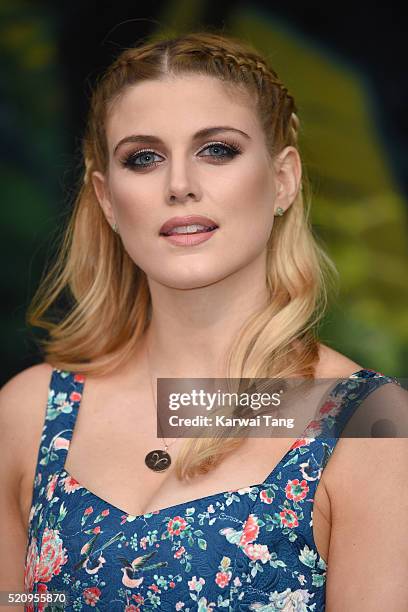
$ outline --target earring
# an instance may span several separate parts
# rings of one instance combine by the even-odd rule
[[[118,233],[118,227],[115,221],[112,226],[113,231],[116,233]]]
[[[285,212],[283,208],[281,207],[277,207],[275,214],[275,216],[282,216],[284,213]]]

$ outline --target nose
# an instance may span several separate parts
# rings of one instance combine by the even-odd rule
[[[193,192],[188,192],[186,195],[185,191],[178,190],[175,194],[173,189],[169,197],[169,202],[173,203],[177,202],[184,203],[190,199],[191,197],[194,201],[195,200],[197,199],[194,194]]]
[[[200,192],[199,187],[194,176],[194,169],[187,167],[188,165],[184,160],[173,161],[169,168],[170,175],[168,187],[168,201],[171,203],[184,203],[191,200],[198,201]]]

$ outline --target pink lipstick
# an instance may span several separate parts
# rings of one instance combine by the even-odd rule
[[[218,226],[214,220],[200,215],[190,215],[182,217],[174,217],[165,222],[160,229],[159,233],[164,239],[177,246],[194,246],[209,239],[217,230]]]

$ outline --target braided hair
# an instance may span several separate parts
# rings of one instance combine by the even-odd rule
[[[176,38],[160,40],[123,51],[107,70],[99,82],[90,105],[91,109],[88,136],[85,140],[85,145],[96,142],[94,135],[99,134],[99,141],[103,143],[106,120],[106,111],[114,102],[117,96],[127,86],[149,79],[191,73],[202,74],[220,79],[227,85],[236,85],[233,90],[235,96],[238,88],[245,94],[255,99],[263,126],[269,153],[272,157],[285,146],[291,145],[297,147],[300,123],[294,98],[279,78],[276,72],[267,62],[250,44],[234,38],[214,33],[197,32]],[[96,158],[100,166],[106,163],[107,149],[90,151],[89,146],[85,146],[85,162],[86,168],[85,179],[89,178],[92,157]]]

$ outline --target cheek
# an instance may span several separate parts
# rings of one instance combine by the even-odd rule
[[[111,176],[110,187],[111,199],[116,219],[120,229],[121,240],[125,250],[133,261],[144,270],[151,255],[153,223],[152,216],[158,196],[153,193],[151,181],[147,189],[147,182],[139,181],[130,173],[121,172],[119,176]]]
[[[151,183],[149,183],[149,188],[143,186],[143,181],[136,181],[134,177],[129,173],[122,172],[120,176],[111,176],[110,189],[112,203],[118,223],[121,228],[121,233],[126,233],[129,227],[133,233],[143,229],[143,223],[148,222],[148,211],[153,209],[156,196],[153,192]]]
[[[227,223],[232,219],[235,225],[247,231],[249,222],[252,236],[256,234],[258,238],[263,238],[270,233],[273,222],[273,208],[275,195],[274,186],[271,181],[271,177],[261,164],[259,168],[254,164],[243,172],[236,183],[234,190],[234,196],[229,199],[230,204],[226,219]]]

